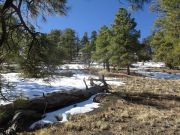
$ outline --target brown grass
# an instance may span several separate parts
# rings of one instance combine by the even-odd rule
[[[133,134],[138,135],[173,135],[180,135],[180,81],[176,80],[152,79],[147,79],[140,77],[125,77],[120,79],[127,84],[111,90],[112,94],[104,96],[99,96],[96,98],[101,104],[100,108],[96,109],[92,112],[85,114],[81,114],[73,116],[70,116],[70,121],[64,124],[59,124],[42,129],[34,132],[26,133],[20,133],[27,135],[113,135],[129,135]]]

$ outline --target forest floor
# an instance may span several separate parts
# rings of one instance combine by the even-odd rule
[[[96,96],[95,101],[100,103],[100,107],[91,112],[85,114],[81,114],[75,115],[70,116],[69,121],[65,123],[60,123],[43,128],[35,131],[19,133],[19,135],[133,135],[172,135],[180,135],[180,80],[155,79],[133,76],[120,76],[120,79],[126,84],[124,85],[114,87],[110,90],[110,94],[98,95]]]

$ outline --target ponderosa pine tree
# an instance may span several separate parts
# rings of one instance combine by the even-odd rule
[[[138,39],[140,35],[140,32],[135,29],[136,25],[136,23],[129,13],[128,13],[126,9],[122,8],[120,8],[115,18],[114,24],[112,26],[112,31],[111,46],[109,47],[109,51],[111,55],[111,56],[110,60],[112,64],[116,65],[119,67],[126,66],[127,68],[127,74],[130,74],[130,65],[137,60],[137,53],[139,46]]]
[[[159,15],[158,19],[156,21],[156,29],[154,34],[153,35],[151,42],[153,48],[154,54],[154,59],[156,60],[165,62],[168,67],[171,68],[177,67],[180,66],[180,61],[179,63],[180,56],[179,58],[180,54],[178,51],[175,50],[179,50],[180,42],[180,18],[179,20],[180,12],[180,7],[179,0],[171,0],[173,1],[165,0],[157,0],[158,3],[153,7],[155,11],[158,11]]]
[[[62,64],[63,59],[64,61],[63,57],[64,59],[66,55],[63,47],[60,43],[61,43],[61,39],[63,32],[63,31],[55,29],[53,30],[49,33],[48,32],[47,37],[49,44],[50,47],[51,45],[51,50],[50,48],[51,52],[50,50],[49,55],[47,54],[48,56],[52,58],[52,60],[51,58],[52,63],[56,63],[56,65],[58,65]]]
[[[63,49],[65,52],[65,60],[69,60],[67,61],[71,62],[73,58],[76,54],[76,36],[75,31],[70,28],[68,28],[64,30],[61,37],[60,45]]]
[[[150,42],[151,40],[151,36],[148,37],[144,39],[143,40],[139,47],[140,47],[138,53],[137,52],[138,56],[138,61],[143,61],[144,62],[145,61],[152,60],[152,50]]]
[[[51,30],[50,33],[47,34],[47,36],[51,43],[56,44],[58,44],[60,41],[61,37],[63,33],[61,30],[53,29],[55,30]]]
[[[100,63],[103,63],[106,67],[107,71],[110,71],[109,62],[110,57],[109,55],[108,48],[110,45],[111,36],[111,32],[108,27],[104,25],[105,26],[102,26],[97,37],[96,44],[96,50],[94,54],[93,55],[93,59],[94,59]]]
[[[91,59],[91,55],[90,51],[91,51],[90,43],[87,32],[85,32],[80,43],[81,45],[81,50],[80,51],[82,55],[81,57],[82,61],[86,63],[86,65],[87,63],[89,67],[90,65]]]
[[[83,62],[87,64],[88,66],[89,67],[90,67],[91,61],[91,49],[92,49],[90,44],[88,43],[86,44],[85,45],[81,50],[82,56],[82,58]]]
[[[85,32],[80,42],[81,48],[82,50],[83,46],[84,48],[86,44],[89,44],[89,40],[87,32]]]
[[[47,65],[42,65],[40,66],[38,65],[44,63],[45,59],[44,55],[40,55],[43,50],[49,47],[43,45],[41,40],[43,34],[35,31],[35,28],[32,23],[34,19],[41,18],[44,20],[46,19],[46,15],[52,15],[57,14],[62,15],[66,15],[67,9],[68,9],[66,5],[66,0],[61,0],[57,1],[51,0],[37,0],[39,1],[31,0],[4,0],[0,2],[0,14],[1,12],[0,19],[0,53],[0,59],[6,60],[8,58],[8,61],[10,57],[7,57],[6,56],[6,52],[3,50],[6,49],[8,53],[20,55],[19,57],[22,65],[27,72],[33,70],[37,67],[39,68],[39,72],[32,72],[35,77],[34,73],[38,73],[37,74],[38,78],[43,71],[47,69]],[[12,18],[16,19],[16,23],[12,23]],[[10,46],[8,45],[13,45],[12,49],[8,47]],[[17,34],[20,37],[16,38]],[[50,67],[54,64],[52,64],[48,66]],[[27,66],[27,63],[29,63],[29,66]],[[26,69],[29,68],[31,69]]]
[[[96,31],[92,31],[90,40],[91,52],[92,53],[96,51],[96,46],[97,32]]]
[[[134,10],[142,9],[145,3],[149,3],[153,1],[154,0],[126,0],[129,2],[130,6],[131,9]],[[120,0],[120,1],[121,1],[122,0]]]
[[[0,13],[1,11],[0,20],[0,27],[2,31],[1,30],[0,39],[0,46],[1,48],[3,44],[6,45],[8,45],[4,43],[8,42],[9,35],[17,30],[21,29],[27,32],[30,36],[32,40],[36,40],[36,36],[40,33],[37,32],[36,33],[34,29],[31,29],[32,26],[31,21],[32,19],[36,19],[37,17],[41,17],[44,21],[46,20],[46,16],[47,14],[50,15],[56,14],[65,15],[67,10],[67,6],[66,5],[67,1],[65,0],[15,0],[4,0],[0,2]],[[14,25],[9,24],[12,17],[15,17],[17,21],[18,19],[18,24]]]

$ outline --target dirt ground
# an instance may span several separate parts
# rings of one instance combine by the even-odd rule
[[[151,79],[147,79],[142,77],[121,77],[120,79],[126,84],[118,87],[113,87],[110,94],[102,95],[97,96],[94,100],[101,103],[99,108],[89,113],[71,116],[69,122],[62,124],[56,124],[33,132],[29,132],[19,133],[21,135],[85,135],[180,135],[180,80]]]

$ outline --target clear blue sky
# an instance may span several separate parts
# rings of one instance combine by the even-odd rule
[[[68,10],[68,15],[64,17],[60,16],[51,16],[47,17],[47,22],[45,23],[39,20],[37,22],[40,27],[39,31],[44,32],[49,32],[53,29],[60,29],[71,28],[75,30],[78,34],[81,38],[84,32],[88,32],[89,37],[90,33],[94,30],[98,31],[102,25],[112,26],[111,25],[114,20],[115,16],[121,6],[127,8],[127,3],[123,0],[122,0],[123,4],[120,3],[119,0],[68,0],[68,5],[70,8],[69,12]],[[140,40],[141,40],[151,34],[151,33],[153,29],[153,24],[156,18],[156,14],[149,11],[149,7],[150,6],[146,5],[143,10],[135,11],[130,11],[130,12],[137,23],[137,29],[141,31],[141,36]]]

